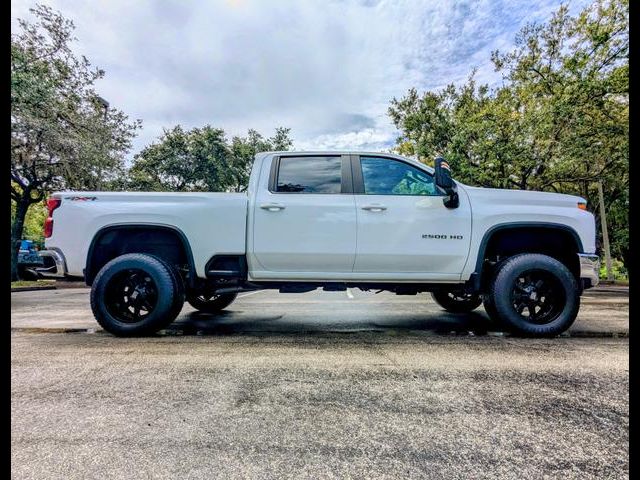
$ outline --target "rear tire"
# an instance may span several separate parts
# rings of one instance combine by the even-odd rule
[[[489,291],[497,315],[501,323],[514,333],[522,336],[545,337],[553,337],[567,330],[574,322],[580,306],[580,293],[576,279],[566,266],[554,258],[540,254],[521,254],[506,259],[491,283]]]
[[[188,292],[186,298],[188,303],[194,308],[199,311],[207,313],[217,313],[231,304],[237,298],[237,293],[220,294],[220,295],[211,294],[204,292]]]
[[[467,313],[472,311],[478,307],[483,302],[480,296],[473,294],[465,294],[446,291],[431,292],[432,299],[446,310],[453,313]]]
[[[134,253],[119,256],[107,263],[98,273],[93,283],[91,291],[91,308],[98,323],[107,331],[117,336],[140,336],[154,333],[170,324],[176,317],[182,307],[184,299],[175,271],[164,261],[151,255]]]
[[[175,314],[175,316],[179,315],[184,305],[185,299],[185,286],[182,277],[177,269],[162,258],[151,254],[147,254],[156,259],[160,262],[163,263],[170,272],[176,289],[172,311],[171,315]]]

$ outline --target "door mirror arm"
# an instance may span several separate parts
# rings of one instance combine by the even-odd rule
[[[446,196],[443,200],[444,206],[450,209],[458,208],[459,206],[459,196],[457,192],[457,189],[455,189],[450,192],[447,192],[447,198]]]

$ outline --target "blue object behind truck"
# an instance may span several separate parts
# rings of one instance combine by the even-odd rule
[[[44,264],[42,259],[39,254],[33,241],[29,240],[22,240],[19,250],[18,257],[18,265],[27,267],[34,266],[43,266]]]

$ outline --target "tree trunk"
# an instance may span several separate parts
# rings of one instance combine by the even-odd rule
[[[630,276],[629,269],[630,271],[630,251],[628,248],[624,248],[621,253],[622,259],[624,266],[627,271],[627,278],[631,277]]]
[[[30,200],[30,191],[23,192],[23,195],[16,204],[16,210],[14,219],[11,230],[11,281],[15,281],[18,280],[18,255],[20,243],[23,233],[25,218],[29,207],[32,202]]]

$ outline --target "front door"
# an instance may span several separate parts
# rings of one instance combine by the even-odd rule
[[[270,170],[269,187],[258,189],[254,210],[253,243],[253,258],[257,264],[251,267],[254,278],[324,278],[323,273],[350,273],[353,268],[356,246],[356,217],[349,159],[348,155],[298,155],[291,156],[283,155],[273,158],[274,165],[264,166]]]
[[[460,206],[454,210],[444,207],[442,194],[436,188],[433,177],[427,170],[394,158],[371,156],[354,156],[353,167],[354,187],[358,220],[357,249],[354,273],[381,273],[383,278],[438,280],[458,278],[463,269],[469,251],[471,228],[471,212],[469,202],[464,193],[460,191]]]

